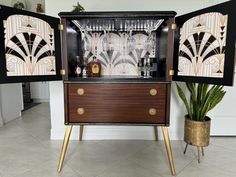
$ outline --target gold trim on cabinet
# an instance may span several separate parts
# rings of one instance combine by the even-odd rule
[[[79,108],[78,107],[77,112],[79,115],[83,115],[85,113],[85,109],[83,108]]]
[[[150,91],[149,92],[151,96],[153,96],[157,95],[157,90],[155,89],[150,89]]]
[[[178,27],[177,26],[176,23],[172,23],[174,24],[171,24],[171,29],[174,30]]]
[[[149,114],[152,116],[156,115],[157,114],[157,110],[154,108],[150,108],[149,110]]]
[[[65,74],[65,69],[61,69],[60,72],[60,73],[63,77]]]
[[[169,70],[169,75],[172,76],[174,75],[174,70]]]
[[[64,29],[64,25],[63,24],[59,24],[58,26],[58,30],[63,30]]]
[[[77,90],[77,94],[80,95],[84,95],[84,91],[85,92],[83,88],[78,88]]]

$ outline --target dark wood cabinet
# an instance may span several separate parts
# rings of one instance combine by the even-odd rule
[[[129,12],[125,11],[115,12],[83,12],[79,13],[67,12],[59,12],[60,19],[7,7],[0,5],[0,82],[3,83],[60,80],[64,80],[65,122],[67,128],[59,167],[60,171],[73,124],[107,124],[156,125],[163,126],[163,131],[169,157],[172,174],[174,174],[173,160],[166,126],[169,126],[170,118],[170,104],[171,80],[227,85],[233,85],[234,59],[236,32],[234,7],[236,7],[235,1],[228,2],[194,12],[175,18],[176,12],[172,11],[149,11]],[[95,57],[101,65],[101,77],[87,77],[88,64]],[[97,67],[93,72],[97,73]]]
[[[168,125],[168,121],[169,119],[166,114],[167,107],[169,107],[167,99],[167,87],[171,84],[159,83],[150,84],[138,83],[117,83],[109,84],[111,83],[99,84],[75,84],[71,83],[65,85],[67,92],[67,97],[68,103],[65,108],[68,115],[65,123],[102,123],[109,124],[113,123],[136,124],[155,124]]]
[[[84,12],[77,14],[69,12],[61,12],[60,15],[63,27],[62,33],[63,67],[65,72],[64,79],[66,80],[64,84],[65,106],[65,125],[82,124],[121,124],[152,125],[160,125],[169,126],[170,94],[173,51],[174,37],[173,39],[175,29],[174,24],[174,16],[177,14],[173,11],[163,11],[161,12]],[[101,77],[78,77],[75,73],[79,57],[79,62],[82,67],[87,67],[88,63],[92,62],[94,57],[101,63]],[[77,94],[82,90],[83,94]]]

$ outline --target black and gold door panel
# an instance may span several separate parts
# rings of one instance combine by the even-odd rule
[[[23,82],[35,81],[58,80],[62,79],[61,78],[60,74],[61,62],[60,31],[58,29],[59,19],[40,14],[20,10],[4,6],[0,6],[0,76],[0,83]]]
[[[175,74],[173,80],[180,81],[197,82],[201,82],[214,84],[229,85],[233,85],[234,61],[234,53],[236,34],[236,28],[235,21],[236,17],[235,10],[236,5],[235,1],[228,1],[228,2],[220,4],[204,9],[177,17],[176,20],[177,27],[175,35],[174,64]]]

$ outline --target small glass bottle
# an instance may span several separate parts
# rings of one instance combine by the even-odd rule
[[[76,61],[75,74],[77,77],[82,77],[82,64],[79,57],[80,56],[76,56]]]
[[[88,65],[88,71],[89,77],[100,77],[101,75],[101,63],[99,63],[95,55],[93,58],[93,62],[92,60]]]
[[[142,66],[142,61],[143,60],[139,59],[137,64],[137,68],[138,76],[141,77],[142,77],[142,70],[143,64]]]
[[[82,72],[82,78],[87,78],[88,76],[88,71],[87,66],[84,66]]]

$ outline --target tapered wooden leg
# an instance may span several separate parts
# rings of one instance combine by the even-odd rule
[[[169,137],[168,128],[166,127],[162,127],[162,130],[165,143],[167,153],[170,167],[171,171],[171,173],[174,177],[176,174],[174,164],[173,156],[171,146]]]
[[[72,128],[72,125],[68,125],[70,126],[66,126],[66,129],[63,143],[60,156],[58,167],[58,172],[59,172],[61,171],[64,160],[65,155],[67,150],[69,140]]]
[[[185,154],[188,146],[188,144],[187,142],[184,150],[184,154]]]
[[[157,126],[154,126],[154,129],[155,141],[158,141],[158,131]]]
[[[82,141],[83,135],[83,133],[84,125],[80,125],[80,132],[79,137],[79,141]]]

